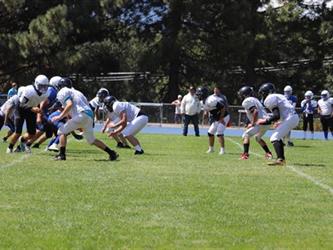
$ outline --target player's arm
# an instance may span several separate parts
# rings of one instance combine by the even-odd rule
[[[272,109],[272,116],[271,116],[267,118],[262,119],[258,119],[257,124],[260,125],[269,125],[273,123],[274,122],[278,121],[280,118],[280,113],[278,108],[276,107]]]
[[[253,117],[253,118],[249,125],[251,127],[255,126],[258,119],[258,111],[256,107],[254,106],[252,106],[249,110]]]
[[[67,116],[68,116],[70,111],[73,106],[73,101],[70,99],[69,98],[66,102],[66,104],[63,110],[59,116],[56,116],[52,118],[53,123],[55,121],[63,120],[62,119]]]
[[[219,122],[223,124],[225,124],[224,122],[225,110],[226,112],[225,107],[226,106],[223,106],[220,110]]]
[[[125,111],[122,111],[119,116],[120,117],[120,121],[116,123],[113,127],[116,127],[117,129],[110,133],[109,136],[111,136],[115,135],[119,133],[123,130],[124,130],[127,125],[127,116]]]
[[[106,120],[102,129],[102,132],[103,134],[111,121],[111,119],[110,118],[106,118],[108,119]]]

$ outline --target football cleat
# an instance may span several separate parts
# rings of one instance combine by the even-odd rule
[[[245,160],[249,159],[249,154],[247,153],[242,153],[240,159]]]
[[[47,151],[59,152],[59,150],[57,146],[58,145],[54,143],[47,148],[49,150]]]
[[[25,148],[24,152],[28,154],[31,154],[32,153],[31,148],[31,147],[26,145]]]
[[[66,159],[66,155],[60,154],[56,155],[54,158],[54,160],[59,161],[65,161]]]
[[[134,154],[136,155],[140,155],[144,154],[144,151],[142,150],[138,151],[140,150],[136,150]]]
[[[225,152],[224,148],[221,148],[219,152],[219,155],[224,155],[225,153]]]
[[[285,166],[286,164],[285,160],[281,159],[278,159],[272,162],[268,163],[269,166]]]
[[[39,143],[38,145],[37,143],[33,145],[32,148],[40,148]]]
[[[294,143],[290,141],[288,141],[287,144],[288,147],[293,147],[294,145]]]
[[[207,150],[206,153],[213,153],[214,151],[214,149],[211,149],[211,148]]]
[[[270,160],[274,159],[273,158],[273,157],[272,153],[269,152],[265,154],[265,159]]]
[[[119,154],[118,154],[114,151],[113,150],[109,156],[109,160],[111,161],[115,161],[119,156]]]

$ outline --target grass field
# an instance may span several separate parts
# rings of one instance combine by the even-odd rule
[[[261,149],[253,142],[251,148],[254,152],[248,161],[239,161],[241,139],[235,137],[227,138],[226,145],[227,154],[223,156],[216,154],[207,155],[207,137],[203,136],[198,138],[166,135],[139,135],[145,150],[145,155],[134,156],[132,150],[124,149],[118,151],[120,155],[119,161],[113,162],[105,161],[107,155],[83,142],[71,140],[68,147],[67,162],[56,162],[51,159],[53,154],[38,150],[34,150],[32,155],[19,154],[5,155],[6,143],[0,143],[0,249],[8,248],[15,249],[68,249],[147,248],[179,249],[188,248],[250,248],[333,249],[333,142],[295,140],[295,148],[286,148],[287,167],[271,167],[267,166]],[[114,141],[109,141],[108,145],[115,145]],[[106,140],[102,135],[98,136]]]

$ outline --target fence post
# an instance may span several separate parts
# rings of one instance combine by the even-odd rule
[[[162,127],[163,119],[163,103],[161,103],[160,106],[160,127]]]

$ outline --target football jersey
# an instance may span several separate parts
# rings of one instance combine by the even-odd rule
[[[267,114],[264,107],[260,101],[257,98],[253,97],[248,97],[243,100],[242,105],[246,112],[247,118],[248,116],[249,121],[252,121],[253,119],[253,115],[251,111],[252,108],[254,107],[257,111],[258,113],[257,118],[259,119],[264,118]]]
[[[43,94],[40,92],[39,91],[37,92],[36,88],[32,85],[28,85],[21,90],[23,91],[19,90],[18,96],[19,94],[20,107],[24,108],[28,108],[37,107],[40,103],[48,98],[48,94],[47,92]]]
[[[140,111],[140,109],[134,105],[127,102],[122,102],[116,101],[113,105],[113,110],[116,115],[119,116],[121,112],[125,112],[127,116],[127,122],[130,122],[134,120],[137,116]]]
[[[96,97],[92,99],[89,103],[91,107],[95,110],[97,107],[102,107],[103,105],[104,104],[100,102],[98,97]]]
[[[0,110],[3,115],[4,115],[9,111],[7,110],[11,109],[9,114],[7,116],[11,118],[15,112],[15,111],[19,105],[19,99],[18,95],[15,95],[11,97],[2,105]]]
[[[321,99],[318,101],[318,105],[321,111],[321,115],[331,115],[332,113],[333,98],[328,98],[327,100]]]
[[[297,97],[293,95],[287,96],[286,94],[285,96],[290,103],[291,104],[292,104],[295,109],[297,102]]]
[[[70,100],[74,103],[70,111],[71,116],[73,117],[78,115],[83,112],[84,113],[85,113],[92,118],[93,118],[93,111],[92,111],[86,98],[81,92],[73,88],[69,88],[65,87],[58,92],[57,97],[58,101],[65,107],[68,100]]]
[[[310,100],[304,99],[301,103],[302,112],[308,114],[313,114],[314,112],[317,107],[317,101],[313,100]]]
[[[271,111],[273,111],[274,108],[278,108],[278,111],[279,109],[281,119],[284,120],[288,118],[290,116],[294,114],[295,114],[295,110],[293,106],[287,99],[284,95],[280,94],[269,94],[264,101],[264,106]]]

